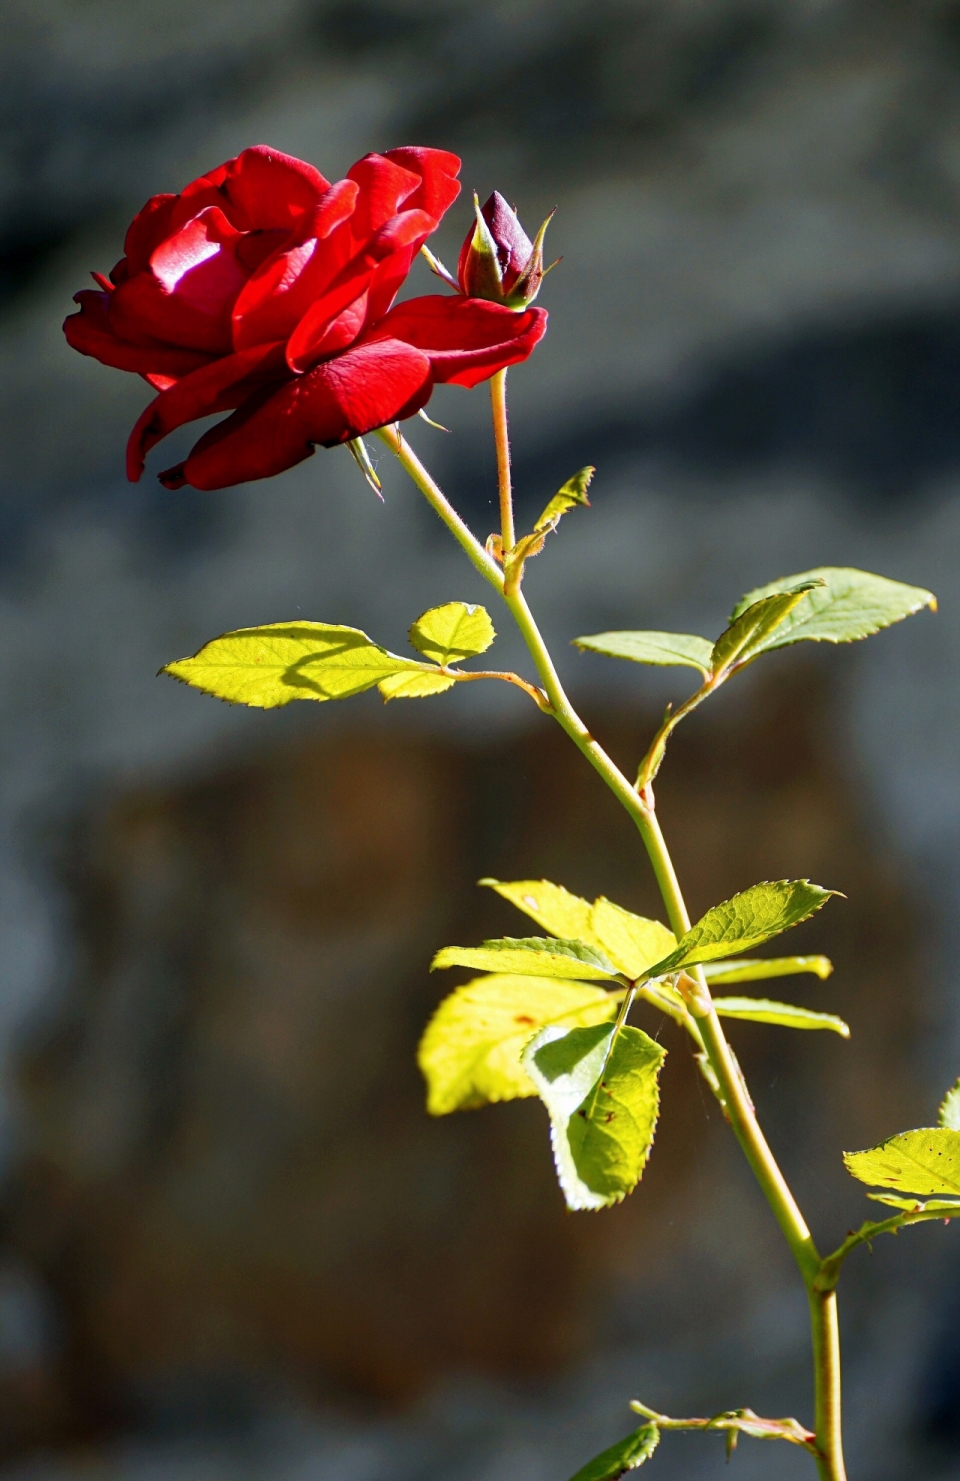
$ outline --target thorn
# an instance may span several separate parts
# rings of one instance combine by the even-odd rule
[[[383,503],[382,486],[375,467],[371,460],[365,444],[361,436],[350,440],[346,444],[367,482]]]
[[[424,408],[419,408],[417,415],[429,425],[439,430],[449,433],[450,429],[431,419]]]

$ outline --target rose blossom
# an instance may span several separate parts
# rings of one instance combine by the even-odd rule
[[[140,479],[146,454],[160,439],[184,423],[225,410],[234,413],[202,435],[184,463],[159,474],[164,486],[214,489],[278,473],[311,455],[316,445],[334,446],[417,412],[440,382],[473,386],[508,365],[525,360],[545,331],[547,313],[536,308],[519,313],[483,299],[429,295],[390,308],[417,252],[458,194],[459,158],[444,151],[409,147],[366,156],[332,186],[309,164],[257,145],[174,194],[154,196],[134,219],[125,238],[125,254],[107,278],[94,274],[100,288],[75,295],[81,309],[64,322],[69,344],[108,365],[139,373],[160,392],[139,418],[128,443],[127,472],[132,482]]]

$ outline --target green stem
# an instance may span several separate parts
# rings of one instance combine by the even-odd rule
[[[842,1442],[842,1413],[841,1364],[836,1290],[821,1294],[808,1285],[815,1380],[815,1426],[818,1470],[821,1481],[846,1481]]]
[[[814,1350],[817,1463],[822,1481],[846,1481],[841,1445],[839,1344],[835,1292],[819,1293],[812,1289],[822,1263],[807,1226],[760,1127],[740,1073],[711,1002],[707,982],[700,969],[695,969],[700,994],[710,1009],[695,1019],[710,1063],[720,1087],[728,1117],[749,1164],[785,1236],[809,1292]],[[474,564],[500,592],[526,643],[548,699],[551,713],[631,816],[642,837],[661,893],[671,927],[678,937],[689,929],[690,921],[673,863],[658,823],[649,787],[640,794],[592,737],[566,695],[552,659],[519,585],[505,585],[501,572],[397,433],[384,428],[380,434],[466,551]],[[493,403],[498,458],[509,458],[504,409],[498,426],[498,400]],[[501,489],[510,484],[501,474]],[[504,528],[512,527],[512,513]]]

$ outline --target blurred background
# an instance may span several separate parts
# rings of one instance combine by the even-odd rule
[[[553,206],[548,340],[509,377],[519,505],[526,518],[582,463],[597,464],[592,510],[575,512],[528,574],[527,588],[588,723],[628,768],[682,678],[576,653],[568,639],[605,628],[656,627],[714,635],[750,586],[820,564],[853,564],[936,590],[941,608],[845,652],[794,651],[767,659],[688,723],[673,745],[657,798],[694,914],[758,878],[807,875],[848,895],[794,935],[791,949],[829,952],[835,977],[786,983],[783,995],[847,1017],[852,1041],[738,1024],[732,1034],[770,1137],[825,1249],[871,1213],[839,1155],[931,1118],[960,1067],[960,742],[960,5],[952,0],[195,0],[2,0],[0,116],[2,803],[0,831],[0,1476],[5,1481],[273,1481],[559,1481],[631,1428],[630,1397],[681,1414],[744,1406],[811,1418],[805,1299],[776,1230],[670,1025],[643,1021],[669,1048],[658,1138],[641,1188],[614,1212],[566,1215],[553,1177],[543,1108],[530,1101],[429,1121],[413,1056],[423,1023],[449,985],[426,973],[436,946],[517,930],[519,919],[475,879],[545,876],[653,913],[657,903],[635,833],[579,757],[516,691],[472,686],[426,702],[237,711],[153,675],[228,628],[301,616],[356,624],[396,651],[424,607],[486,591],[400,471],[381,462],[382,506],[342,449],[324,452],[279,479],[211,495],[124,482],[122,448],[148,388],[67,350],[59,326],[90,269],[109,270],[135,210],[256,141],[308,158],[333,180],[366,151],[420,142],[461,152],[465,190],[435,243],[449,265],[469,222],[469,191],[501,189],[533,229]],[[959,1234],[930,1226],[852,1257],[841,1288],[850,1472],[859,1481],[960,1477]],[[482,538],[496,521],[485,387],[438,392],[430,409],[452,436],[413,422],[410,438]],[[718,1475],[722,1442],[678,1435],[654,1459],[665,1481]],[[802,1452],[743,1441],[733,1462],[747,1479],[809,1476]],[[527,666],[507,631],[494,649],[500,666]],[[196,435],[189,427],[155,466],[173,463]],[[433,291],[420,263],[408,291]]]

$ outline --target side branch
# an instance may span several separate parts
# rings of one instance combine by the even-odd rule
[[[855,1249],[864,1244],[870,1246],[874,1238],[885,1233],[897,1234],[901,1228],[925,1222],[941,1219],[945,1222],[956,1216],[939,1208],[924,1208],[921,1204],[916,1210],[902,1212],[881,1221],[867,1221],[857,1231],[852,1231],[838,1249],[823,1259],[820,1271],[813,1284],[814,1291],[825,1293],[834,1290],[838,1282],[842,1266],[847,1256]]]
[[[630,1407],[636,1412],[654,1423],[663,1431],[717,1431],[726,1433],[728,1456],[735,1449],[740,1433],[759,1439],[780,1440],[801,1446],[816,1456],[818,1452],[813,1432],[806,1429],[794,1418],[768,1419],[758,1416],[749,1408],[722,1412],[709,1418],[696,1417],[679,1419],[662,1415],[634,1399]]]

